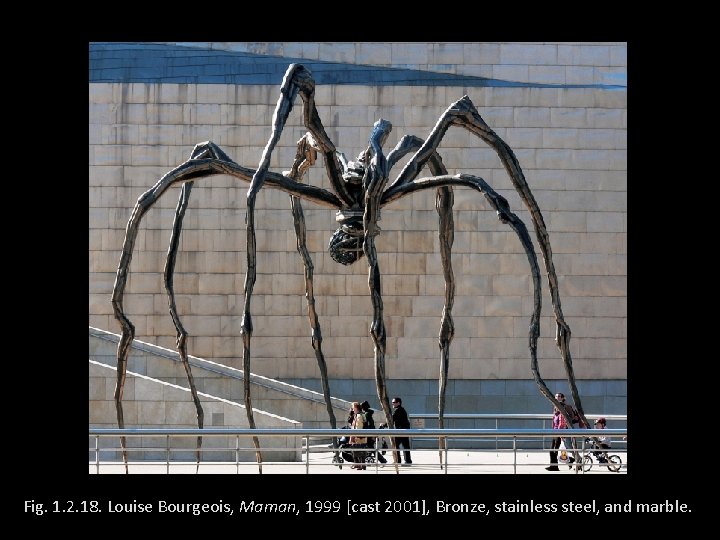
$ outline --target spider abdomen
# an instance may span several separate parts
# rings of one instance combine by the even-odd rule
[[[344,265],[351,265],[363,256],[364,233],[363,220],[363,209],[358,208],[348,209],[347,208],[337,212],[336,219],[341,225],[332,235],[328,245],[328,249],[332,258],[337,262]]]

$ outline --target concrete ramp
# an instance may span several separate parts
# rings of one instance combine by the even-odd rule
[[[128,370],[124,388],[123,411],[126,427],[147,428],[176,428],[197,427],[196,410],[189,389],[152,378]],[[116,377],[116,368],[89,359],[90,394],[89,399],[89,427],[106,428],[117,428],[117,422],[114,392]],[[249,428],[245,407],[237,403],[199,392],[199,396],[204,412],[204,428]],[[300,437],[267,437],[261,443],[266,461],[300,461]],[[130,461],[145,460],[166,460],[165,436],[127,438]],[[207,436],[202,441],[203,461],[235,461],[237,437],[211,437]],[[301,423],[253,408],[257,428],[302,428]],[[172,460],[195,460],[196,438],[183,437],[172,440],[172,447],[192,450],[173,451]],[[115,450],[102,450],[101,460],[120,460],[122,455]],[[255,461],[255,450],[240,450],[240,461]],[[103,439],[101,448],[119,448],[119,438]],[[240,448],[253,448],[251,437],[240,437]],[[91,436],[90,448],[94,448],[94,440]],[[95,460],[93,451],[89,459]],[[272,448],[284,448],[274,452]]]
[[[280,417],[298,422],[305,428],[331,428],[324,397],[321,393],[255,374],[250,375],[253,408]],[[135,339],[128,360],[128,371],[189,390],[185,371],[177,351],[140,341]],[[193,356],[188,356],[197,390],[215,398],[232,402],[238,405],[243,404],[243,371],[238,369]],[[89,326],[89,359],[116,369],[116,349],[120,338],[118,334]],[[332,404],[338,427],[344,425],[351,402],[333,397]],[[194,406],[188,394],[188,404],[194,411]],[[211,420],[205,411],[206,422]],[[128,395],[126,390],[125,401]]]

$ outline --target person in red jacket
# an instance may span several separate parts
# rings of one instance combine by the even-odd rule
[[[558,454],[557,450],[560,446],[562,439],[563,438],[559,436],[552,439],[550,455],[550,466],[546,467],[546,470],[551,471],[558,471]],[[557,407],[554,407],[552,423],[552,429],[567,429],[568,426],[564,416]],[[571,407],[565,403],[565,396],[561,393],[557,393],[555,397],[566,409],[567,412],[572,419],[573,416],[573,412]],[[574,458],[570,457],[569,460],[570,463],[574,462]]]

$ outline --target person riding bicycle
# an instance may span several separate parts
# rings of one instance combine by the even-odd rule
[[[594,448],[599,448],[604,451],[596,451],[592,453],[598,458],[600,463],[605,463],[607,462],[605,449],[606,450],[610,449],[611,437],[603,435],[601,436],[597,436],[598,442],[593,444]],[[595,422],[595,429],[606,429],[606,419],[603,417],[599,417]]]

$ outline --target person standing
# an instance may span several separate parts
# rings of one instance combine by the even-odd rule
[[[551,471],[559,471],[558,464],[558,454],[557,450],[560,446],[561,442],[563,438],[559,436],[552,439],[550,455],[550,466],[546,467],[546,470]],[[564,416],[558,408],[554,407],[552,423],[552,429],[567,429],[568,426]],[[573,416],[572,412],[565,403],[565,396],[561,393],[557,393],[555,397],[566,409],[571,418]],[[574,458],[570,457],[569,460],[570,463],[574,462]]]
[[[367,438],[360,436],[351,436],[350,441],[353,457],[354,465],[350,468],[358,470],[366,470],[365,462],[366,452],[358,449],[366,449]],[[353,422],[352,429],[364,429],[366,426],[366,421],[361,409],[359,402],[353,402],[354,417]]]
[[[366,429],[375,429],[375,424],[373,416],[375,411],[370,406],[368,401],[363,401],[361,404],[361,408],[365,416],[366,424]],[[374,451],[376,442],[376,438],[368,437],[367,440],[367,445],[368,449],[372,452]],[[384,457],[381,453],[377,452],[377,456],[378,462],[384,465],[386,463],[386,459]]]
[[[392,400],[393,412],[393,421],[395,429],[410,429],[410,422],[406,411],[402,406],[402,400],[398,397],[394,397]],[[410,438],[406,437],[395,437],[396,444],[394,454],[395,452],[395,461],[400,463],[400,456],[398,451],[402,445],[404,451],[404,455],[405,461],[403,466],[410,466],[412,462],[410,451]]]

